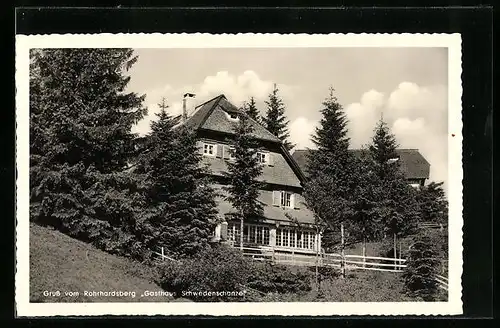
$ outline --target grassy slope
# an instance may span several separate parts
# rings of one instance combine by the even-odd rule
[[[173,300],[167,296],[158,296],[140,297],[144,291],[161,291],[160,287],[154,283],[155,273],[153,269],[141,264],[103,252],[83,242],[74,239],[52,229],[30,224],[30,302],[133,302],[144,301],[163,302]],[[83,295],[83,291],[135,291],[135,298],[128,296],[123,297],[109,296],[92,297]],[[59,291],[62,295],[49,297],[43,295],[43,291]],[[70,291],[75,291],[81,294],[77,297],[71,297],[63,294]]]

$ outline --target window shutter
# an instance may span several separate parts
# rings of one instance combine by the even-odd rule
[[[299,194],[295,194],[293,195],[294,203],[294,208],[296,209],[300,209],[300,200],[303,198],[298,195]]]
[[[279,191],[273,191],[273,206],[280,206],[280,198],[281,192]]]
[[[295,198],[296,198],[294,193],[293,192],[290,196],[290,204],[291,206],[289,207],[293,208],[297,208],[295,206]]]
[[[204,143],[201,141],[197,141],[197,145],[199,153],[202,154],[203,154],[204,150]]]
[[[222,158],[222,151],[223,153],[222,147],[223,149],[222,145],[214,145],[215,149],[216,157],[218,158]]]
[[[273,153],[269,152],[268,154],[267,152],[267,162],[268,166],[274,166],[273,157]]]
[[[226,145],[224,145],[223,148],[223,158],[225,159],[229,159],[229,155],[230,147]]]

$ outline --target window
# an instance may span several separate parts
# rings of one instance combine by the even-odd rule
[[[315,233],[312,231],[295,230],[288,228],[278,228],[276,231],[276,246],[288,247],[295,248],[304,249],[308,249],[312,250],[315,249]]]
[[[273,191],[273,204],[274,206],[291,208],[296,208],[295,203],[295,197],[294,193],[283,191]]]
[[[228,157],[230,160],[234,160],[236,158],[235,155],[235,151],[234,147],[229,147],[228,150]]]
[[[205,143],[203,145],[203,154],[207,156],[216,156],[216,146],[215,144]]]
[[[265,245],[269,245],[270,239],[270,234],[269,227],[252,224],[244,224],[244,232],[243,239],[244,237],[244,242],[254,244]],[[240,233],[240,223],[232,222],[228,224],[228,240],[234,241],[237,244],[239,244]]]
[[[281,195],[281,205],[285,207],[291,207],[291,193],[286,192],[282,192]]]
[[[234,121],[238,121],[239,119],[238,113],[236,112],[229,112],[225,111],[225,112],[227,119]]]
[[[262,152],[258,152],[257,155],[258,161],[263,164],[267,163],[268,154]]]

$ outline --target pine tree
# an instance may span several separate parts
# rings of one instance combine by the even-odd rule
[[[273,91],[269,94],[268,99],[266,102],[267,108],[266,116],[262,118],[262,122],[267,129],[281,140],[288,151],[289,151],[296,146],[288,140],[290,136],[288,129],[288,121],[285,115],[285,106],[282,100],[278,94],[279,89],[274,85]]]
[[[259,123],[260,123],[260,117],[258,107],[257,109],[255,99],[254,97],[250,97],[249,102],[246,102],[244,105],[244,110],[247,115],[254,120]]]
[[[410,248],[409,255],[406,262],[406,267],[403,273],[403,278],[407,292],[411,295],[421,297],[425,301],[434,301],[438,286],[434,276],[438,273],[439,262],[437,259],[437,254],[431,241],[430,237],[424,234],[416,235],[416,237]]]
[[[30,189],[31,220],[52,226],[75,237],[90,242],[109,252],[140,257],[142,252],[136,229],[136,216],[142,203],[138,191],[137,178],[125,170],[135,150],[134,145],[135,134],[131,133],[131,127],[145,115],[146,110],[142,105],[144,97],[124,91],[130,80],[125,72],[138,60],[131,49],[83,49],[49,49],[32,51],[30,61]]]
[[[334,91],[331,87],[329,95],[325,100],[321,112],[323,116],[312,138],[317,150],[311,151],[308,156],[306,172],[308,179],[305,188],[305,197],[309,208],[313,210],[321,221],[328,224],[322,242],[325,248],[332,248],[338,241],[340,224],[344,224],[353,215],[352,208],[353,192],[355,185],[355,160],[348,151],[349,140],[347,136],[347,121],[342,107],[334,95]]]
[[[227,193],[226,200],[228,200],[237,211],[237,217],[240,221],[240,247],[243,247],[243,231],[244,220],[250,219],[256,216],[262,215],[263,208],[261,203],[258,199],[260,191],[261,184],[257,179],[262,173],[262,166],[258,160],[257,156],[258,146],[257,142],[252,135],[253,129],[248,119],[245,114],[239,114],[239,121],[234,130],[235,135],[233,140],[234,154],[234,160],[227,163],[228,169],[226,173],[226,177],[230,182],[224,189]]]
[[[146,244],[149,248],[165,247],[172,256],[179,257],[190,257],[207,247],[217,222],[217,212],[215,200],[215,192],[207,180],[207,169],[201,165],[201,156],[197,147],[197,140],[195,134],[183,126],[173,129],[178,122],[167,114],[163,101],[157,120],[151,123],[151,131],[148,137],[148,153],[142,160],[141,167],[146,172],[147,209],[142,220],[144,227],[143,235],[147,237]]]

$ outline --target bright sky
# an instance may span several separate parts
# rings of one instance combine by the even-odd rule
[[[418,148],[431,165],[431,181],[444,181],[447,190],[447,130],[448,54],[446,48],[276,48],[260,49],[244,48],[236,49],[227,48],[223,49],[135,49],[139,59],[130,71],[131,79],[129,89],[145,95],[150,115],[136,126],[135,132],[148,133],[150,120],[155,118],[161,98],[165,97],[173,114],[181,114],[181,101],[183,92],[192,92],[196,94],[195,104],[201,103],[220,94],[225,94],[229,101],[238,106],[251,96],[255,97],[261,113],[265,113],[264,101],[276,82],[286,106],[286,113],[290,122],[291,141],[297,144],[296,149],[311,147],[310,136],[321,117],[319,110],[331,84],[335,89],[338,100],[345,108],[349,121],[348,125],[352,148],[358,148],[370,142],[374,127],[382,112],[402,148]]]

